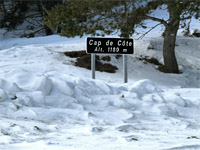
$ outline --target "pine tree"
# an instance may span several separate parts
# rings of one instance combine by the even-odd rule
[[[136,27],[140,26],[145,27],[144,20],[148,19],[159,22],[161,24],[165,27],[164,41],[163,48],[164,68],[166,72],[173,73],[179,73],[177,61],[175,55],[175,45],[177,32],[182,22],[192,17],[199,18],[200,14],[200,0],[189,0],[151,0],[147,1],[139,0],[100,0],[66,0],[65,5],[59,5],[55,7],[51,11],[47,11],[48,15],[43,22],[53,30],[57,29],[61,29],[61,35],[68,36],[66,37],[82,36],[85,34],[101,35],[108,34],[119,31],[121,37],[130,37],[135,31]],[[169,18],[165,19],[156,17],[151,15],[154,11],[159,9],[162,10],[164,6],[169,14]],[[180,27],[186,27],[186,24]]]
[[[45,25],[43,25],[42,18],[47,15],[45,11],[45,10],[49,10],[56,5],[62,3],[62,0],[51,1],[47,0],[34,0],[30,1],[26,0],[0,0],[0,28],[3,28],[7,30],[7,31],[11,31],[15,30],[25,22],[28,24],[24,29],[30,30],[30,34],[34,34],[40,31],[44,31],[46,34],[47,35],[53,34],[53,32]]]
[[[0,5],[2,10],[2,14],[3,14],[0,21],[1,21],[0,24],[0,28],[7,28],[8,30],[12,30],[16,28],[16,27],[24,22],[25,16],[28,10],[27,2],[25,1],[10,1],[6,2],[5,0],[1,0]]]

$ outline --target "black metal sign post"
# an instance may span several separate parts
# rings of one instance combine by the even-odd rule
[[[123,54],[123,69],[124,79],[124,83],[127,83],[128,81],[127,64],[127,58],[126,54],[132,54],[134,53],[134,49],[133,48],[134,44],[133,39],[115,38],[100,38],[88,37],[86,43],[87,41],[87,53],[93,54],[91,55],[91,59],[92,77],[94,80],[95,78],[95,54]]]

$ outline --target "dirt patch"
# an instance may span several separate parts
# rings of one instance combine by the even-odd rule
[[[118,59],[122,57],[122,55],[118,54],[120,55],[116,55],[115,58]]]
[[[144,60],[149,63],[160,66],[161,65],[162,65],[157,59],[153,58],[151,58],[145,57]]]
[[[148,57],[141,57],[137,59],[144,61],[144,63],[148,63],[160,66],[162,65],[157,59]]]
[[[164,65],[160,63],[157,59],[149,57],[140,57],[137,59],[142,60],[146,65],[148,63],[153,64],[158,66],[157,70],[161,71],[159,72],[167,73],[171,73]],[[179,74],[183,73],[181,72],[177,73]]]
[[[70,57],[73,58],[77,58],[75,62],[75,66],[76,66],[88,69],[90,70],[91,68],[91,55],[86,53],[85,51],[74,51],[70,52],[66,52],[64,53],[65,55]],[[109,61],[111,60],[110,56],[104,56],[101,58],[97,55],[95,56],[96,62],[95,60],[96,66],[96,70],[98,71],[111,73],[115,73],[118,68],[115,66],[109,63],[103,63],[100,61]]]
[[[101,58],[103,61],[107,61],[107,62],[111,61],[111,60],[110,56],[104,56]]]
[[[87,54],[86,53],[85,51],[69,51],[71,52],[66,52],[64,53],[65,55],[70,57],[73,58],[81,57]]]

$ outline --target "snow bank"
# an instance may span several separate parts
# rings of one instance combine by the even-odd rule
[[[14,47],[19,47],[29,45],[38,45],[43,46],[46,44],[50,44],[51,47],[59,48],[60,49],[56,51],[76,50],[84,50],[85,48],[85,38],[87,37],[81,38],[77,37],[72,39],[68,39],[68,38],[57,35],[53,35],[49,36],[42,37],[30,38],[18,38],[2,39],[4,38],[0,37],[1,40],[0,45],[0,50],[8,49]],[[75,44],[80,43],[77,45]],[[48,45],[47,47],[49,47]]]
[[[1,108],[1,115],[6,115],[23,118],[28,118],[38,120],[55,120],[59,119],[71,121],[85,121],[90,122],[92,117],[105,124],[124,122],[127,118],[130,122],[130,118],[139,112],[142,115],[146,114],[162,115],[175,118],[183,117],[192,118],[198,118],[198,114],[200,113],[200,105],[182,97],[180,93],[174,93],[167,91],[161,89],[150,80],[143,80],[136,82],[132,85],[120,86],[117,87],[99,80],[92,80],[87,78],[81,79],[81,78],[64,74],[51,73],[51,74],[44,76],[33,76],[29,79],[32,80],[32,85],[29,85],[29,90],[20,87],[14,83],[11,83],[5,80],[1,80],[0,84]],[[7,107],[7,111],[5,111],[5,107]]]

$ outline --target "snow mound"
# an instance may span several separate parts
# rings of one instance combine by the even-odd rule
[[[145,79],[146,80],[141,80],[137,82],[130,87],[129,90],[131,92],[133,92],[137,94],[139,98],[142,98],[144,95],[154,93],[161,92],[161,88],[160,90],[151,80]]]
[[[183,130],[196,130],[200,121],[199,112],[200,114],[200,98],[199,103],[195,100],[184,99],[181,92],[162,89],[153,82],[147,79],[138,81],[132,84],[123,84],[116,86],[115,85],[98,80],[94,80],[87,78],[82,78],[55,72],[49,72],[44,75],[33,74],[27,81],[30,89],[27,90],[23,84],[20,88],[17,84],[12,83],[5,80],[1,80],[0,99],[0,110],[1,116],[11,118],[18,120],[28,120],[42,122],[46,124],[56,123],[60,125],[56,127],[56,130],[61,130],[60,127],[65,123],[74,125],[79,124],[88,124],[92,126],[87,132],[90,134],[103,135],[108,132],[106,128],[109,126],[114,126],[113,132],[117,132],[124,135],[123,138],[126,142],[139,141],[141,140],[141,135],[132,133],[138,133],[142,131],[147,132],[155,132],[168,130],[171,128],[177,128]],[[35,129],[46,132],[36,126],[34,126]],[[7,131],[3,128],[2,132]],[[187,120],[196,120],[191,122]],[[198,93],[198,89],[194,95]],[[13,133],[10,130],[9,134]],[[15,74],[12,75],[16,78]]]
[[[36,75],[31,77],[32,83],[29,90],[25,88],[19,88],[17,84],[9,82],[5,80],[0,80],[1,89],[0,90],[0,100],[4,105],[8,105],[12,116],[19,117],[28,117],[30,112],[30,119],[37,119],[41,120],[48,116],[52,116],[48,119],[55,119],[54,117],[70,120],[69,118],[78,119],[74,114],[79,113],[84,114],[83,120],[93,120],[94,118],[107,124],[119,123],[128,120],[130,121],[132,116],[136,113],[138,115],[147,115],[152,114],[178,118],[176,117],[198,118],[198,114],[200,113],[199,105],[195,104],[191,101],[182,97],[179,93],[174,93],[163,90],[156,85],[152,81],[147,79],[138,81],[131,86],[125,85],[117,86],[117,87],[99,80],[93,80],[86,78],[81,78],[60,73],[59,75],[55,72],[40,76]],[[67,109],[71,112],[64,115],[59,112],[53,117],[52,114],[56,110],[62,111],[62,109]],[[53,108],[48,112],[40,111],[47,108]],[[16,98],[12,98],[14,94]],[[22,112],[26,110],[26,114]],[[78,118],[79,122],[82,119]],[[3,114],[8,114],[4,112]]]
[[[8,98],[8,97],[4,90],[0,89],[0,102],[6,101]]]
[[[49,95],[51,92],[53,84],[52,86],[52,80],[47,77],[43,76],[44,77],[40,77],[40,78],[36,80],[33,86],[33,90],[36,91],[42,91],[40,92],[44,93],[44,95]]]
[[[19,92],[20,90],[20,89],[16,83],[11,83],[5,80],[1,79],[0,80],[0,88],[6,91],[13,92]]]

